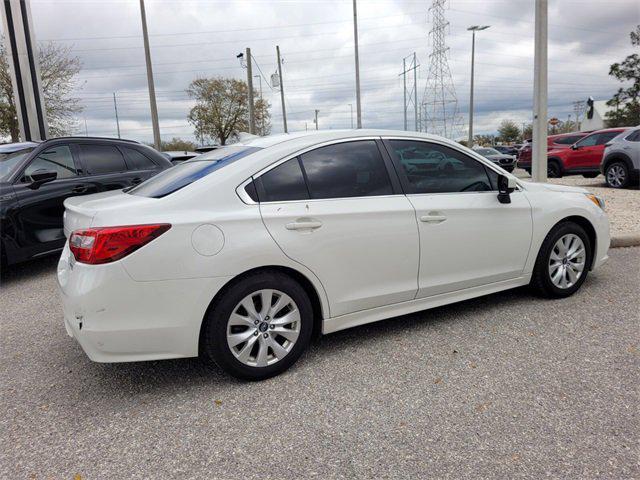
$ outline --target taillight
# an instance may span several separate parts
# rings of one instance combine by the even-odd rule
[[[171,228],[171,224],[152,224],[148,225],[140,225],[92,228],[73,231],[69,240],[71,251],[78,262],[90,264],[100,264],[109,263],[121,259],[150,242]]]

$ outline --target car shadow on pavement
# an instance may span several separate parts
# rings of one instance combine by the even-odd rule
[[[0,272],[0,286],[7,286],[12,283],[18,282],[29,279],[41,274],[55,274],[56,267],[60,255],[53,255],[37,259],[30,260],[26,262],[8,266],[3,266]]]

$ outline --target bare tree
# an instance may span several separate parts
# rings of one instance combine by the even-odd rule
[[[207,139],[218,142],[223,145],[240,133],[249,131],[248,94],[248,88],[246,83],[237,79],[223,78],[200,78],[193,81],[189,86],[187,90],[188,95],[196,100],[196,105],[191,109],[188,118],[195,128],[195,136],[203,141]],[[262,100],[255,101],[256,123],[259,133],[263,135],[270,133],[270,126],[269,102]]]
[[[50,136],[54,137],[71,133],[77,126],[76,117],[82,110],[79,99],[72,96],[72,92],[76,82],[75,78],[81,68],[81,63],[79,57],[71,55],[71,47],[61,46],[50,42],[41,44],[38,49],[42,88]],[[4,41],[0,37],[0,136],[10,136],[13,142],[19,141],[19,127],[14,100],[12,84]]]

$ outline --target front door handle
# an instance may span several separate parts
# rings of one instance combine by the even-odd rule
[[[72,190],[72,194],[73,193],[81,194],[87,192],[88,188],[88,186],[84,185],[77,185],[79,186],[75,186]]]
[[[429,214],[431,215],[425,215],[420,217],[420,221],[422,222],[429,223],[439,223],[444,222],[447,218],[446,216],[440,215],[433,215]]]
[[[286,224],[285,227],[288,230],[313,230],[321,227],[323,223],[319,221],[305,220],[302,221],[297,221]]]
[[[142,178],[138,177],[136,177],[132,179],[131,182],[132,185],[137,185],[141,183],[143,181]]]

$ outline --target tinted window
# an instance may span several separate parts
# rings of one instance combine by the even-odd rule
[[[621,133],[620,131],[617,131],[613,132],[605,132],[598,135],[598,139],[596,145],[602,145],[608,142],[617,136]]]
[[[389,176],[382,157],[374,140],[343,143],[322,147],[304,154],[300,158],[306,176],[309,192],[311,199],[356,197],[393,194]]]
[[[390,140],[390,145],[403,174],[405,174],[409,189],[411,193],[440,193],[474,191],[489,191],[493,189],[486,170],[482,163],[455,150],[441,145],[423,142],[400,140]],[[494,174],[496,183],[498,174]]]
[[[133,194],[155,198],[163,197],[189,185],[195,181],[204,177],[242,158],[260,150],[258,147],[232,146],[215,150],[216,155],[209,155],[207,159],[203,160],[204,155],[196,157],[191,160],[183,162],[162,172],[127,192]]]
[[[584,137],[581,135],[576,135],[572,136],[564,137],[554,140],[553,143],[558,144],[567,145],[571,145]]]
[[[65,145],[57,145],[57,146],[47,149],[36,156],[25,169],[22,181],[27,182],[32,182],[31,176],[35,171],[44,170],[55,171],[57,174],[57,179],[68,178],[77,176],[77,172],[69,146]]]
[[[123,157],[117,148],[111,145],[99,145],[79,144],[79,149],[81,162],[89,174],[101,174],[118,172],[122,172],[127,170]]]
[[[159,167],[150,159],[140,152],[134,149],[130,148],[123,148],[124,151],[127,157],[127,161],[130,170],[144,170],[155,169]]]
[[[260,193],[260,201],[264,202],[273,201],[304,200],[309,198],[309,196],[302,172],[298,159],[294,158],[272,169],[259,177],[262,184],[262,190]]]
[[[32,148],[25,149],[10,153],[0,153],[0,181],[6,180],[15,172],[19,165],[33,150]]]
[[[636,130],[636,131],[632,133],[626,137],[626,140],[632,142],[640,142],[640,130]]]

